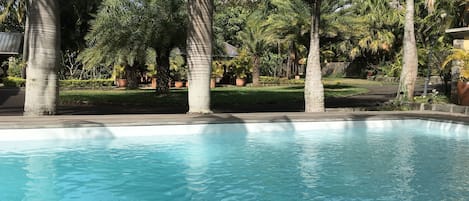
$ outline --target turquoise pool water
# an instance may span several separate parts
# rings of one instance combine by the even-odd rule
[[[457,130],[443,129],[447,124],[432,123],[430,127],[427,121],[382,121],[376,128],[372,122],[353,122],[321,125],[308,130],[301,129],[293,123],[283,123],[277,131],[252,133],[249,127],[242,124],[226,125],[208,125],[202,134],[179,134],[161,133],[144,137],[109,137],[75,140],[56,140],[0,142],[0,200],[99,200],[103,201],[126,200],[280,200],[465,200],[469,199],[469,137],[466,126],[459,126]],[[259,124],[260,129],[280,124]],[[135,132],[146,132],[139,129],[135,127]]]

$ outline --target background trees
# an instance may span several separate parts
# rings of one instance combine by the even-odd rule
[[[136,72],[138,68],[147,63],[147,53],[151,50],[156,52],[156,56],[151,63],[156,63],[158,76],[156,92],[161,93],[169,93],[169,88],[168,84],[169,80],[170,53],[173,48],[185,46],[186,13],[183,1],[165,0],[141,0],[137,1],[117,0],[105,0],[100,9],[95,20],[91,22],[91,29],[86,38],[89,48],[82,53],[80,57],[86,65],[91,66],[103,65],[106,66],[111,66],[115,64],[125,66],[127,79],[131,81],[129,84],[131,88],[137,87],[138,83]]]
[[[429,58],[430,51],[438,51],[442,55],[451,47],[451,39],[443,33],[446,28],[468,24],[463,14],[465,0],[441,0],[437,1],[409,0],[405,4],[401,1],[377,0],[331,0],[326,2],[295,0],[220,0],[199,2],[180,0],[60,0],[61,6],[57,9],[60,13],[63,62],[64,66],[80,69],[62,68],[67,70],[68,74],[61,71],[65,79],[79,75],[80,80],[96,76],[85,76],[85,71],[105,71],[110,74],[110,66],[118,64],[126,67],[126,74],[135,88],[138,83],[136,71],[148,64],[156,64],[158,75],[158,93],[168,93],[170,51],[176,47],[184,51],[186,42],[191,42],[187,48],[188,62],[190,70],[189,77],[192,86],[189,92],[190,100],[203,99],[198,106],[191,104],[196,112],[209,112],[209,94],[205,86],[206,79],[210,74],[211,59],[208,55],[224,56],[223,48],[226,43],[233,45],[248,56],[252,62],[245,62],[247,67],[252,69],[252,74],[248,75],[256,86],[261,75],[278,76],[289,79],[296,75],[304,75],[303,66],[307,63],[315,69],[310,75],[314,75],[315,84],[311,84],[311,76],[307,80],[306,90],[308,95],[312,87],[320,86],[320,66],[328,62],[345,61],[358,65],[362,78],[367,71],[386,76],[399,76],[401,69],[403,77],[413,75],[404,79],[399,90],[405,99],[412,99],[414,84],[411,77],[428,73],[433,68],[421,68],[437,62]],[[26,0],[8,0],[0,2],[0,29],[4,31],[22,31],[27,28]],[[408,15],[407,21],[404,16],[406,9],[413,14],[414,23]],[[402,56],[404,65],[412,64],[411,73],[406,66],[402,70]],[[212,25],[212,3],[216,6]],[[407,30],[415,26],[416,33]],[[76,55],[80,55],[81,62],[76,60]],[[26,34],[26,40],[34,37]],[[308,51],[312,58],[306,59]],[[215,49],[212,55],[212,42]],[[409,48],[408,44],[416,44]],[[310,5],[314,7],[312,13]],[[212,39],[212,26],[214,30]]]

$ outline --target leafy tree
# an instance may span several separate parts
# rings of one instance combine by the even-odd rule
[[[114,63],[120,63],[126,65],[126,74],[128,79],[133,80],[133,86],[129,87],[136,87],[137,82],[135,72],[139,66],[146,63],[146,54],[150,48],[156,51],[157,75],[157,93],[163,94],[169,92],[169,68],[170,64],[169,60],[171,50],[176,47],[183,47],[184,43],[186,22],[186,14],[183,0],[138,0],[133,1],[121,0],[105,0],[95,19],[92,23],[91,29],[86,38],[90,47],[80,55],[80,59],[88,66],[103,65],[110,66]]]
[[[272,0],[271,2],[275,9],[269,17],[267,22],[269,27],[268,30],[274,32],[277,36],[277,41],[287,47],[288,51],[287,55],[288,55],[287,61],[286,76],[288,79],[291,75],[291,69],[296,67],[300,58],[298,52],[301,48],[308,45],[311,19],[311,13],[309,7],[309,5],[302,0],[289,0],[285,1],[279,0]]]
[[[5,32],[22,32],[24,29],[24,23],[26,19],[25,13],[26,9],[26,3],[24,0],[20,1],[16,0],[5,0],[0,2],[0,31]]]
[[[238,33],[238,38],[242,41],[243,45],[242,47],[246,49],[249,54],[252,58],[252,72],[253,86],[259,86],[260,84],[259,80],[260,74],[260,67],[261,57],[268,48],[269,44],[273,42],[274,38],[270,28],[268,30],[268,24],[259,23],[266,20],[263,12],[259,11],[255,11],[249,16],[247,20],[245,29]]]

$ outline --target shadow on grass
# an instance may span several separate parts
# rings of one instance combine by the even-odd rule
[[[106,91],[66,91],[61,93],[60,101],[64,114],[155,114],[184,113],[188,111],[187,89],[177,89],[166,95],[156,95],[153,90],[128,90],[118,91],[114,90]],[[238,88],[234,87],[213,89],[211,93],[211,101],[212,110],[217,113],[230,112],[295,112],[304,111],[304,95],[303,86],[282,86],[278,87],[268,87],[256,88],[246,87]],[[332,97],[342,97],[357,94],[358,90],[349,86],[326,85],[325,91],[326,101]]]

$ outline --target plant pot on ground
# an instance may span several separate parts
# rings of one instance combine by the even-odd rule
[[[246,84],[246,79],[244,78],[236,78],[236,86],[245,86]]]
[[[128,83],[127,79],[126,78],[126,73],[125,66],[123,65],[114,65],[113,74],[115,78],[117,87],[121,88],[126,87],[127,87]]]
[[[174,83],[175,88],[182,88],[184,86],[184,82],[182,81],[175,81],[175,85]]]

